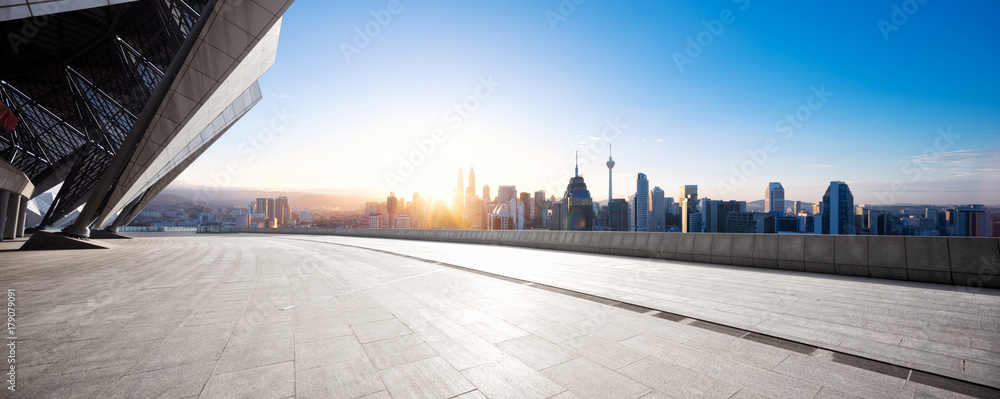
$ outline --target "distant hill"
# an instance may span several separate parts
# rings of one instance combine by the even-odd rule
[[[187,205],[193,205],[194,203],[191,198],[169,193],[161,193],[150,202],[148,206],[150,208],[172,208]]]
[[[357,194],[336,194],[255,190],[242,189],[236,190],[221,190],[211,195],[192,188],[184,188],[168,187],[150,203],[149,207],[153,208],[162,207],[175,207],[179,205],[192,204],[212,206],[244,206],[258,198],[274,198],[282,195],[288,197],[290,205],[313,208],[327,207],[345,209],[358,209],[367,201],[386,200],[373,195]]]

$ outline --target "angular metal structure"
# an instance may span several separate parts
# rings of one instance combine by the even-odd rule
[[[40,2],[17,0],[0,0],[0,35],[7,39],[0,42],[0,100],[18,122],[15,128],[0,130],[0,158],[28,177],[34,188],[29,199],[61,185],[38,225],[46,228],[79,211],[75,220],[62,231],[72,236],[88,237],[90,228],[103,227],[113,230],[131,220],[141,209],[262,98],[257,80],[274,62],[282,16],[293,0],[160,0],[76,2]]]

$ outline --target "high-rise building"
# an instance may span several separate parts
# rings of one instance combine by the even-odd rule
[[[487,203],[491,202],[492,200],[490,189],[490,185],[484,185],[482,189],[482,199]]]
[[[255,213],[264,214],[266,218],[276,218],[275,205],[275,200],[272,198],[256,198]]]
[[[526,192],[521,192],[519,195],[519,201],[521,206],[524,210],[524,215],[523,220],[525,226],[531,226],[531,217],[534,210],[534,202],[532,199],[532,193]]]
[[[665,213],[668,214],[675,214],[675,201],[673,197],[667,197],[664,199],[665,203],[664,205],[665,209]]]
[[[549,224],[549,230],[567,230],[567,214],[566,203],[563,201],[556,201],[551,203],[551,212]]]
[[[681,215],[682,232],[700,232],[700,214],[698,220],[699,224],[695,225],[690,224],[692,221],[691,214],[697,212],[698,198],[697,185],[685,185],[680,186],[679,195],[679,211]]]
[[[465,189],[463,209],[463,219],[468,226],[471,227],[475,226],[478,228],[482,216],[479,213],[482,208],[481,204],[477,200],[474,168],[470,167],[470,171],[469,175],[468,184]]]
[[[458,172],[456,185],[453,191],[452,213],[455,221],[461,224],[465,204],[464,199],[464,186],[462,169],[460,168]]]
[[[516,186],[512,185],[501,185],[498,190],[498,196],[497,203],[504,203],[508,202],[513,199],[517,199],[517,193]]]
[[[536,191],[534,194],[531,217],[532,223],[532,227],[537,228],[547,227],[545,215],[546,214],[545,205],[545,191]]]
[[[610,229],[613,231],[631,231],[630,220],[630,211],[629,202],[624,199],[613,199],[608,207],[608,211],[610,220]]]
[[[853,196],[847,184],[839,181],[832,181],[830,185],[823,197],[822,206],[822,234],[830,234],[851,235],[855,234],[855,217]]]
[[[968,237],[990,237],[992,232],[992,228],[988,211],[983,205],[976,204],[957,207],[955,209],[955,236]]]
[[[427,214],[426,210],[426,206],[423,199],[419,193],[414,193],[410,202],[410,209],[408,213],[411,217],[411,223],[413,228],[423,228],[427,225],[424,222]]]
[[[729,232],[727,214],[735,212],[746,212],[747,203],[744,201],[733,201],[735,200],[726,201],[703,199],[701,209],[703,228],[704,232],[722,233]]]
[[[769,213],[751,212],[741,211],[739,212],[730,212],[725,215],[726,221],[726,232],[731,233],[776,233],[776,218],[774,214]]]
[[[663,232],[666,228],[666,214],[664,192],[660,187],[656,186],[651,192],[650,198],[651,200],[651,216],[649,222],[649,231],[654,232]]]
[[[645,173],[638,173],[636,182],[635,205],[632,211],[633,215],[633,227],[634,231],[649,231],[649,224],[648,215],[649,207],[649,183]]]
[[[390,192],[390,194],[387,198],[386,204],[387,216],[388,221],[385,227],[390,228],[395,228],[395,221],[396,217],[400,212],[398,208],[398,202],[394,192]]]
[[[563,200],[566,205],[567,214],[566,223],[566,230],[585,231],[593,231],[594,213],[593,202],[583,177],[578,174],[578,164],[575,168],[575,176],[570,179]]]
[[[782,186],[779,182],[770,182],[765,192],[765,212],[774,214],[777,216],[783,216],[785,211],[784,196],[784,190]]]
[[[274,216],[277,220],[277,225],[280,226],[290,221],[291,217],[291,211],[287,197],[283,196],[279,196],[274,200],[275,212]]]

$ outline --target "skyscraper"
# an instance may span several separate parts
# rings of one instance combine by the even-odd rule
[[[855,234],[855,216],[853,196],[847,184],[839,181],[832,181],[829,187],[823,197],[822,206],[822,234],[832,234],[851,235]]]
[[[482,201],[477,197],[475,189],[476,186],[474,168],[470,167],[469,180],[468,186],[466,187],[464,199],[463,218],[467,226],[471,228],[482,228],[483,212],[484,207]]]
[[[780,182],[770,182],[765,192],[765,213],[773,213],[777,216],[783,216],[785,211],[784,198],[784,190]]]
[[[986,208],[982,205],[969,205],[956,207],[955,228],[955,235],[965,237],[990,237],[992,233],[989,214]]]
[[[386,206],[388,217],[387,215],[388,222],[385,227],[390,228],[395,228],[395,220],[396,216],[400,213],[398,207],[398,202],[394,192],[390,192],[390,195],[387,197]]]
[[[272,198],[256,198],[255,213],[263,214],[265,218],[275,218],[275,200]]]
[[[728,214],[736,212],[746,212],[746,201],[721,201],[717,200],[703,199],[701,213],[704,226],[704,232],[723,233],[730,232],[728,226]],[[734,232],[744,232],[741,229]]]
[[[517,193],[516,186],[512,185],[501,185],[498,189],[498,203],[505,203],[517,198]]]
[[[547,227],[546,219],[545,200],[545,191],[536,191],[534,194],[532,212],[531,218],[532,222],[532,227],[537,228]]]
[[[609,227],[613,231],[631,231],[630,223],[630,209],[629,202],[624,199],[613,199],[608,208],[609,216],[611,223]]]
[[[578,165],[575,169],[575,176],[570,179],[563,201],[566,205],[567,214],[566,221],[566,230],[588,231],[592,231],[594,216],[593,202],[583,177],[579,176]]]
[[[275,212],[274,216],[277,220],[277,225],[279,226],[283,225],[288,222],[291,218],[291,212],[287,197],[285,196],[279,196],[274,200]]]
[[[665,231],[666,221],[664,190],[657,186],[651,191],[651,215],[649,232],[661,232]]]
[[[682,232],[700,232],[700,214],[699,216],[697,225],[692,226],[692,221],[691,214],[696,213],[697,211],[698,200],[697,185],[685,185],[680,186],[678,202],[680,206],[679,210],[681,215]]]
[[[461,225],[463,221],[463,213],[465,204],[464,200],[463,177],[462,169],[460,168],[458,172],[456,185],[453,192],[452,214],[456,222]]]
[[[633,231],[649,231],[648,215],[649,207],[649,183],[646,175],[642,173],[637,174],[635,201],[635,206],[633,210]]]
[[[519,195],[519,199],[520,207],[523,208],[522,227],[531,225],[531,218],[534,206],[532,199],[532,194],[528,192],[521,192]]]

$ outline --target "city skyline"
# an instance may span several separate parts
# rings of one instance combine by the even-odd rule
[[[892,22],[895,2],[869,2],[822,10],[801,4],[764,4],[724,1],[695,6],[650,4],[618,7],[587,1],[563,16],[558,2],[460,5],[401,3],[399,12],[391,13],[381,1],[352,4],[295,4],[288,10],[282,46],[272,71],[262,79],[268,89],[262,102],[178,179],[174,186],[263,187],[294,190],[338,189],[406,193],[418,192],[450,201],[454,169],[478,164],[477,181],[495,186],[509,182],[554,193],[573,165],[572,150],[581,149],[580,175],[603,173],[609,145],[615,146],[614,180],[628,181],[641,171],[662,188],[697,182],[704,197],[754,201],[767,181],[783,181],[789,198],[812,198],[834,179],[850,184],[858,203],[1000,203],[1000,143],[996,67],[1000,62],[996,28],[983,18],[997,13],[999,5],[981,1],[960,6],[926,3],[891,30],[878,22]],[[359,52],[345,56],[341,44],[354,45],[356,37],[379,16],[387,21]],[[689,56],[689,41],[708,31],[712,39],[690,63],[674,61]],[[416,151],[420,162],[410,170],[399,166]],[[443,139],[426,149],[436,128],[443,130]],[[317,52],[312,40],[319,35],[330,43]],[[730,23],[714,23],[726,9],[734,16]],[[615,185],[614,197],[627,198],[627,186]],[[316,176],[313,170],[350,171]],[[391,188],[386,174],[400,175]],[[499,29],[511,34],[498,38],[492,32]],[[238,174],[226,167],[235,162]]]

